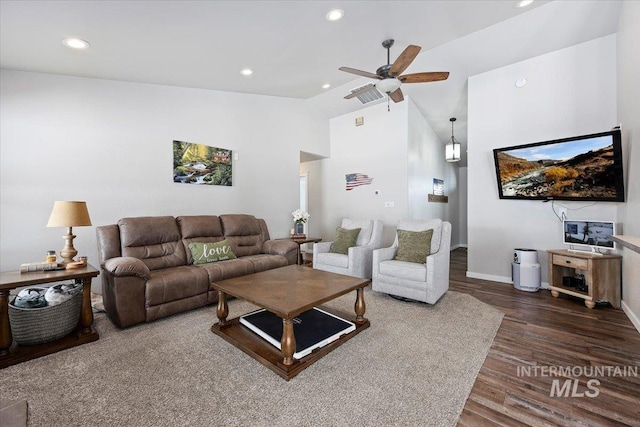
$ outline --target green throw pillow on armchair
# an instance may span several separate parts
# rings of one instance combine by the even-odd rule
[[[398,238],[398,246],[397,253],[394,259],[397,260],[425,264],[426,258],[430,253],[431,242],[433,233],[433,228],[425,231],[419,231],[397,230]]]
[[[346,229],[338,227],[336,231],[336,236],[330,247],[329,252],[331,253],[348,254],[349,247],[356,246],[357,239],[361,229],[362,228]]]
[[[188,245],[195,265],[226,260],[235,259],[236,257],[232,251],[229,243],[226,239],[222,241],[213,243],[192,242]]]

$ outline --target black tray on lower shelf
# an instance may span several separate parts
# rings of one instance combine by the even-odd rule
[[[296,342],[296,349],[293,356],[296,359],[301,359],[316,349],[322,347],[355,330],[355,324],[315,307],[300,314],[293,319],[293,325]],[[240,323],[254,332],[280,350],[283,330],[282,318],[268,311],[262,309],[240,317]]]

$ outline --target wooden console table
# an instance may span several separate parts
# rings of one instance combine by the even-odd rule
[[[91,280],[99,275],[99,271],[90,265],[76,269],[46,272],[19,273],[19,271],[5,272],[0,273],[0,369],[22,362],[86,343],[98,340],[100,336],[93,326],[93,315],[91,305]],[[58,282],[68,280],[82,281],[83,285],[83,297],[79,324],[77,329],[68,335],[55,341],[37,345],[21,346],[14,342],[12,337],[9,320],[8,309],[10,291],[17,288]]]
[[[613,307],[620,308],[621,274],[621,265],[622,257],[618,255],[595,255],[587,252],[583,253],[566,250],[549,250],[549,283],[552,296],[557,297],[562,293],[585,299],[585,305],[589,308],[594,308],[597,301],[608,301]],[[573,277],[579,271],[584,275],[587,291],[580,291],[575,288],[564,286],[562,277]]]

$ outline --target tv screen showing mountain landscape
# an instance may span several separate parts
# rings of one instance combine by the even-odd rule
[[[500,198],[614,201],[624,201],[620,132],[616,131],[566,139],[512,147],[494,150],[494,155]]]

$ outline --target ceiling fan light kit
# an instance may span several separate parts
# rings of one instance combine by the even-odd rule
[[[401,84],[400,80],[399,80],[395,78],[389,78],[380,81],[375,85],[378,90],[384,93],[388,93],[393,92],[399,88]]]
[[[403,83],[420,83],[438,81],[448,79],[449,72],[425,72],[402,75],[416,57],[421,50],[421,46],[409,45],[392,64],[390,61],[390,49],[394,43],[394,39],[389,39],[382,42],[382,46],[387,50],[387,64],[380,67],[373,73],[348,67],[340,67],[339,70],[353,74],[378,80],[375,84],[375,88],[381,92],[387,94],[390,99],[397,103],[404,100],[404,96],[400,88]],[[345,99],[350,99],[358,96],[362,93],[353,92],[345,97]]]

